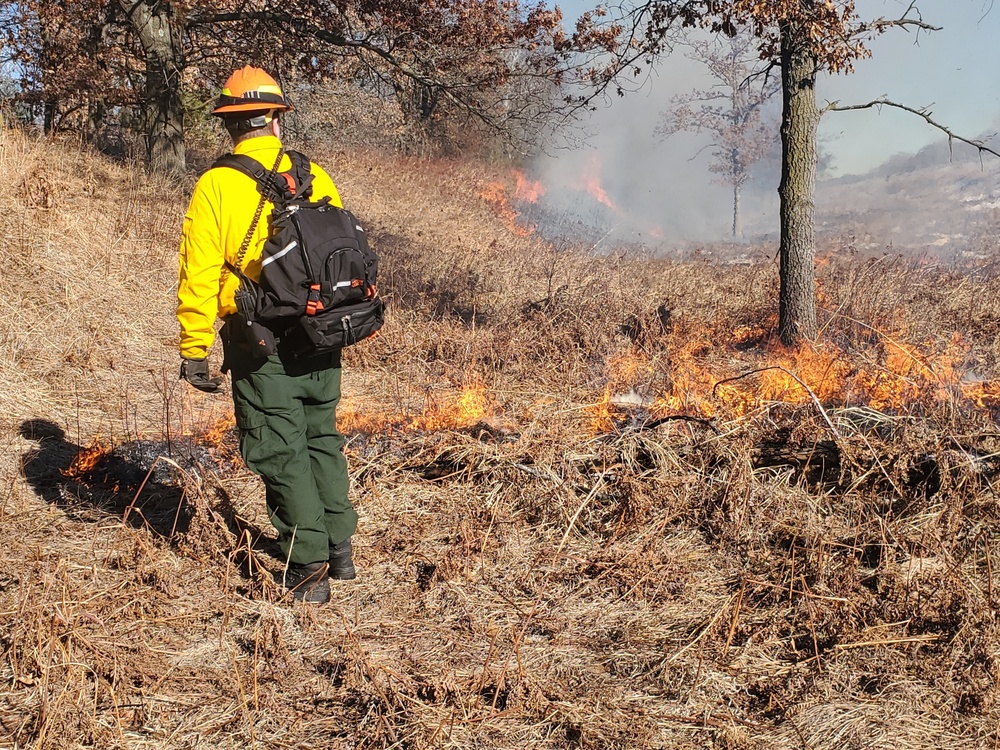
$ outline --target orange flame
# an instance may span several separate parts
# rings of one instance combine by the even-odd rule
[[[982,410],[993,411],[1000,409],[1000,382],[996,381],[983,381],[983,382],[964,384],[962,388],[963,395]]]
[[[876,409],[889,409],[900,410],[924,397],[937,402],[945,401],[961,390],[961,373],[960,360],[968,349],[960,335],[953,336],[943,352],[925,354],[917,346],[900,342],[901,333],[886,338],[884,359],[881,368],[858,371],[855,381],[856,390],[867,397],[867,405]],[[931,351],[929,343],[926,348]]]
[[[205,432],[199,437],[198,441],[205,446],[214,447],[219,447],[223,445],[227,436],[236,426],[235,416],[231,414],[219,419]]]
[[[515,181],[515,199],[530,203],[536,203],[545,194],[545,189],[541,182],[528,178],[521,170],[513,170]]]
[[[344,405],[338,410],[337,423],[338,430],[345,433],[388,434],[411,431],[428,431],[467,428],[492,418],[497,414],[497,406],[478,381],[472,380],[457,393],[435,396],[428,394],[423,408],[419,414],[368,410],[353,408]]]
[[[841,352],[836,347],[803,345],[792,350],[775,343],[771,348],[771,356],[764,366],[770,368],[760,372],[760,383],[757,390],[757,402],[781,402],[797,404],[805,403],[811,399],[810,391],[822,402],[837,401],[843,392],[846,379],[850,372],[850,367],[842,357]]]
[[[535,231],[535,226],[523,226],[516,223],[520,213],[512,207],[507,196],[506,188],[500,183],[489,183],[480,193],[480,197],[492,206],[499,216],[516,236],[523,237],[531,235]]]
[[[412,418],[407,425],[408,429],[429,431],[444,429],[470,427],[490,415],[489,403],[485,393],[479,384],[475,383],[463,388],[457,397],[447,399],[442,402],[430,396],[421,414]]]
[[[591,156],[587,163],[583,177],[583,182],[585,190],[596,200],[600,203],[616,211],[620,210],[615,204],[600,183],[601,163],[600,156],[595,152]]]
[[[590,415],[590,429],[593,434],[599,434],[613,431],[614,427],[614,420],[615,412],[611,403],[611,388],[606,388],[602,397],[597,403],[588,407],[588,411]]]
[[[81,448],[66,469],[60,469],[60,473],[71,478],[79,478],[84,476],[94,469],[106,455],[110,452],[110,448],[102,444],[99,438],[95,438],[88,447]]]
[[[831,343],[785,348],[775,341],[765,342],[774,321],[757,327],[745,327],[726,332],[713,325],[700,336],[685,336],[654,360],[641,349],[611,356],[606,361],[606,388],[602,399],[587,409],[594,432],[609,432],[620,412],[614,394],[634,390],[649,392],[654,385],[658,394],[651,404],[637,403],[653,418],[679,413],[706,416],[738,417],[772,403],[805,404],[814,399],[825,406],[863,406],[880,411],[903,412],[921,404],[929,406],[961,397],[981,409],[1000,409],[1000,382],[962,382],[961,362],[969,346],[957,335],[945,344],[917,346],[901,342],[901,334],[881,337],[882,345],[865,354],[865,358],[852,357]],[[728,340],[728,347],[715,342]]]

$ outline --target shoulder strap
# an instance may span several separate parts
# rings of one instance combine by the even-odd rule
[[[269,171],[255,159],[246,155],[234,154],[226,154],[215,161],[210,168],[223,167],[228,167],[236,170],[252,178],[256,183],[258,191],[262,197],[269,199],[273,202],[285,202],[288,197],[283,180],[279,181],[275,177],[276,167],[280,162],[283,152],[279,150],[275,168]]]
[[[270,171],[264,173],[264,168],[254,159],[241,155],[229,154],[222,157],[215,162],[212,166],[224,166],[231,167],[248,174],[255,179],[261,196],[256,208],[252,222],[239,248],[235,266],[224,260],[225,266],[242,280],[247,280],[242,271],[244,258],[258,223],[265,204],[266,194],[266,186],[275,184],[276,172],[283,156],[283,150],[279,149],[276,160]],[[246,162],[251,162],[264,174],[259,179],[256,175],[256,169]]]
[[[292,163],[292,168],[291,172],[296,185],[295,195],[300,198],[310,198],[312,194],[312,188],[313,176],[311,172],[311,163],[309,158],[300,152],[292,150],[286,151]]]

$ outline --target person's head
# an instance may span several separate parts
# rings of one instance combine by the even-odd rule
[[[258,68],[247,66],[232,73],[225,84],[212,114],[221,118],[234,143],[264,135],[275,135],[280,137],[280,113],[292,109],[279,85],[269,74]]]
[[[233,115],[222,119],[222,123],[229,134],[234,145],[246,140],[260,136],[271,135],[281,138],[280,119],[278,112],[272,110],[250,113],[244,116]]]

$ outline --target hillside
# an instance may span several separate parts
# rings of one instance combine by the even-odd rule
[[[867,174],[846,176],[820,182],[817,194],[817,229],[822,235],[852,244],[856,249],[867,253],[894,252],[929,255],[947,262],[981,259],[995,252],[998,225],[1000,160],[987,153],[981,159],[975,149],[958,142],[951,145],[942,140],[925,148],[916,154],[898,154]]]
[[[867,261],[833,255],[820,266],[821,337],[794,352],[774,342],[776,268],[667,261],[630,246],[596,257],[570,242],[550,243],[511,223],[516,177],[497,167],[454,160],[421,160],[371,151],[311,149],[332,174],[347,204],[369,224],[391,313],[382,335],[347,352],[341,415],[361,522],[355,541],[359,575],[321,608],[292,603],[272,581],[284,562],[275,554],[260,485],[237,458],[229,397],[211,397],[178,384],[174,306],[177,237],[189,185],[168,184],[74,147],[0,130],[0,167],[19,189],[0,194],[0,341],[0,438],[7,447],[0,467],[0,748],[741,748],[981,748],[998,742],[997,521],[1000,281],[986,266],[964,275],[887,256]]]

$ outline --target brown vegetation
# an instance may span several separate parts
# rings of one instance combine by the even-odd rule
[[[293,604],[271,581],[283,562],[273,555],[260,486],[235,457],[228,402],[178,385],[173,297],[176,240],[186,191],[69,148],[40,143],[8,131],[0,134],[0,168],[20,190],[0,196],[1,413],[0,582],[0,745],[37,748],[589,747],[594,748],[967,748],[995,746],[997,721],[997,472],[998,279],[988,272],[957,274],[892,259],[825,261],[819,266],[820,336],[817,345],[788,351],[776,343],[776,271],[772,266],[728,268],[642,258],[631,251],[599,257],[513,233],[484,194],[503,174],[468,163],[391,158],[364,151],[320,153],[350,206],[369,222],[392,312],[383,335],[348,352],[342,411],[361,522],[356,544],[360,575],[322,608]]]

